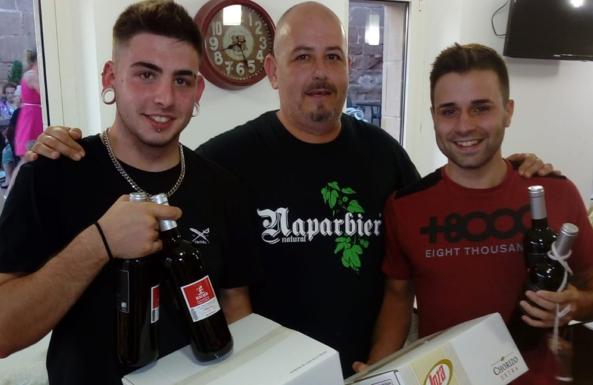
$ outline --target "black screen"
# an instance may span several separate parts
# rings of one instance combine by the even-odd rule
[[[504,55],[513,57],[576,60],[593,60],[593,0],[510,0],[510,6],[504,50]]]

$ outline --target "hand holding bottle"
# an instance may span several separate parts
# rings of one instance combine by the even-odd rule
[[[181,210],[177,207],[160,205],[150,202],[130,202],[127,195],[122,195],[97,222],[103,231],[107,243],[114,258],[121,258],[126,259],[137,258],[152,254],[162,249],[162,243],[159,237],[159,220],[166,219],[178,219],[181,215]]]
[[[151,256],[133,259],[121,259],[117,260],[118,278],[116,289],[117,323],[117,353],[119,362],[129,368],[138,368],[156,360],[159,354],[158,339],[158,328],[160,301],[160,272],[159,253]],[[129,195],[129,201],[141,203],[147,201],[147,194],[135,192]]]
[[[529,301],[524,300],[519,303],[524,313],[522,320],[529,325],[534,327],[543,328],[553,327],[556,314],[556,304],[562,309],[569,307],[569,310],[567,314],[560,318],[559,325],[562,326],[566,324],[571,320],[578,305],[580,294],[579,290],[570,283],[566,289],[560,292],[556,292],[541,290],[536,292],[529,290],[525,291],[526,296]]]

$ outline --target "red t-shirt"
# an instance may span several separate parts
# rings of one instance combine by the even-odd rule
[[[578,225],[580,231],[573,247],[573,253],[567,262],[575,272],[593,268],[593,229],[588,221],[583,201],[573,183],[562,177],[541,177],[523,178],[509,165],[506,177],[500,185],[486,189],[467,189],[451,181],[442,168],[429,175],[413,186],[401,191],[387,200],[385,212],[386,255],[382,269],[389,278],[412,281],[417,299],[420,336],[425,336],[468,320],[498,311],[507,323],[522,296],[526,273],[522,250],[522,238],[531,221],[527,187],[531,185],[544,185],[549,226],[557,232],[563,223],[568,222]],[[554,377],[549,374],[553,361],[545,351],[523,354],[531,371],[516,382],[544,384],[547,380],[535,377],[545,372],[544,378]]]

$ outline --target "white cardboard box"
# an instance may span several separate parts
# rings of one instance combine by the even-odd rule
[[[370,366],[368,372],[355,375],[345,380],[346,385],[354,384],[359,385],[502,385],[507,384],[527,371],[527,367],[500,315],[494,313],[455,326],[442,332],[424,338]]]
[[[230,325],[230,330],[234,340],[233,352],[223,360],[212,364],[202,364],[195,359],[189,345],[160,359],[156,362],[127,375],[122,379],[123,385],[264,385],[344,385],[338,353],[331,348],[311,338],[293,330],[284,327],[270,320],[256,314],[252,314]]]

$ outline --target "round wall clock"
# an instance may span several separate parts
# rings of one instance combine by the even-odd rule
[[[199,9],[194,19],[203,35],[205,45],[201,68],[201,73],[212,83],[219,87],[227,89],[237,89],[249,86],[257,82],[266,76],[264,68],[264,59],[266,55],[272,53],[275,28],[273,21],[268,14],[262,7],[250,0],[211,0]]]

